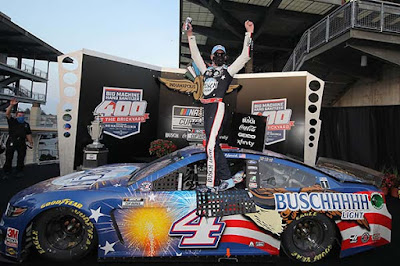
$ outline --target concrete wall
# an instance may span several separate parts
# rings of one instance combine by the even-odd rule
[[[355,83],[341,98],[334,106],[336,107],[355,106],[366,106],[389,105],[400,105],[400,68],[393,65],[385,65],[382,71],[381,77],[378,81],[370,82],[363,81],[361,80]]]

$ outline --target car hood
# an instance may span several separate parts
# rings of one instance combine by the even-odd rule
[[[112,186],[117,187],[122,186],[126,186],[130,176],[146,164],[140,163],[136,164],[116,164],[104,166],[88,170],[76,172],[63,176],[50,179],[36,184],[18,193],[14,198],[19,198],[24,196],[46,192],[59,191],[84,190],[90,190],[99,189]]]

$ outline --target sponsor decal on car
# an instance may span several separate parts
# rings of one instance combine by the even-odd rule
[[[322,188],[330,188],[328,180],[326,177],[321,177],[320,179],[320,183]]]
[[[244,158],[242,159],[246,158],[246,155],[245,154],[231,153],[225,153],[225,157],[228,158]]]
[[[368,242],[370,238],[370,234],[367,232],[365,232],[361,237],[361,242],[364,243]]]
[[[264,247],[265,246],[265,242],[256,242],[256,247]]]
[[[353,244],[358,242],[358,235],[351,235],[349,239],[350,239],[350,243],[352,243]]]
[[[141,183],[139,187],[139,190],[143,192],[147,192],[151,191],[152,187],[152,183],[149,181],[145,181]]]
[[[255,182],[253,183],[249,183],[248,187],[249,185],[249,188],[254,189],[258,187],[257,183]]]
[[[122,208],[128,208],[143,207],[144,205],[144,199],[142,198],[123,198],[122,203]]]
[[[50,202],[51,201],[42,204],[40,208],[42,209],[51,206],[57,206],[66,205],[75,207],[79,209],[82,208],[83,204],[76,202],[70,199],[64,199],[60,200],[54,200]]]
[[[11,247],[7,247],[6,250],[6,255],[9,256],[14,257],[16,258],[18,254],[18,252],[16,248]]]
[[[368,195],[364,194],[336,193],[316,193],[314,192],[310,193],[302,192],[300,193],[274,193],[275,205],[275,209],[279,211],[284,211],[288,209],[292,211],[307,211],[312,209],[316,211],[324,211],[347,210],[369,210],[369,202]]]
[[[364,212],[362,211],[347,211],[347,210],[342,212],[341,217],[342,220],[360,220],[364,218]]]
[[[379,241],[381,238],[381,234],[380,233],[376,233],[372,235],[371,239],[374,241]]]
[[[6,242],[4,242],[6,246],[11,247],[17,248],[18,246],[18,244],[19,230],[8,226],[5,241]]]
[[[384,200],[381,194],[379,193],[372,193],[371,196],[371,203],[374,208],[378,210],[382,209],[382,208],[384,204]]]

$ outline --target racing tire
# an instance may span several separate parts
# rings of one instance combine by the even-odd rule
[[[302,262],[307,262],[312,263],[320,260],[328,256],[334,249],[337,242],[336,235],[336,227],[333,221],[323,214],[314,212],[307,213],[303,213],[299,215],[289,224],[287,226],[284,232],[282,233],[281,244],[284,251],[290,258]]]
[[[64,207],[58,207],[49,210],[42,213],[34,220],[32,228],[32,242],[34,247],[41,257],[55,261],[69,261],[78,260],[90,253],[97,244],[97,239],[94,226],[90,219],[81,210]]]

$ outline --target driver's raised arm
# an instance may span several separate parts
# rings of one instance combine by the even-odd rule
[[[241,70],[250,59],[251,59],[250,54],[252,43],[252,35],[254,31],[254,26],[253,22],[247,20],[245,23],[246,31],[243,46],[242,52],[238,58],[228,67],[228,71],[229,73],[232,77]]]
[[[192,32],[192,25],[190,24],[188,24],[188,29],[186,32],[188,37],[189,47],[191,52],[191,56],[194,62],[197,66],[201,73],[203,75],[207,68],[205,63],[201,56],[201,55],[197,46],[195,37]]]

